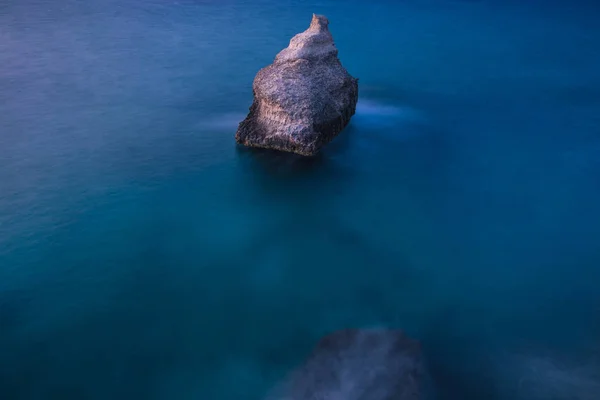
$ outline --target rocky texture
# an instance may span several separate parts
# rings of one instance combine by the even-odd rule
[[[236,141],[246,146],[268,148],[296,153],[308,156],[316,154],[321,147],[333,139],[349,122],[355,111],[358,95],[358,80],[352,77],[340,63],[326,17],[314,14],[309,29],[292,38],[288,47],[277,55],[274,63],[260,70],[256,76],[253,84],[254,100],[247,118],[240,123],[236,135]]]
[[[424,370],[419,344],[404,335],[402,331],[388,330],[342,330],[327,336],[321,340],[305,364],[290,377],[289,381],[276,390],[269,400],[315,400],[319,399],[336,400],[416,400],[424,398],[422,387],[424,376]]]

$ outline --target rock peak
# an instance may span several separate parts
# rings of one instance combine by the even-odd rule
[[[332,56],[336,57],[338,53],[334,43],[332,35],[328,28],[329,21],[325,16],[321,15],[313,14],[309,28],[303,32],[296,35],[290,40],[289,46],[281,51],[276,57],[276,62],[282,62],[295,61],[299,59],[314,60],[327,58]]]
[[[316,32],[328,31],[328,27],[329,21],[324,15],[318,15],[313,13],[313,15],[309,29],[311,31],[318,31]]]

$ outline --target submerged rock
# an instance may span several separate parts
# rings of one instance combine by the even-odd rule
[[[289,46],[277,55],[274,63],[260,70],[257,74],[253,84],[254,100],[248,116],[239,125],[236,135],[236,142],[251,147],[269,148],[309,156],[316,154],[321,147],[333,139],[348,123],[355,112],[358,95],[358,80],[352,77],[340,63],[326,17],[313,14],[312,22],[306,31],[293,37]]]
[[[322,339],[304,365],[291,375],[290,379],[274,392],[268,400],[310,400],[319,399],[342,400],[416,400],[425,398],[422,391],[424,370],[419,343],[405,336],[402,331],[392,330],[365,330],[349,329],[335,332]]]

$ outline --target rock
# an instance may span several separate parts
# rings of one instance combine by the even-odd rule
[[[363,330],[349,329],[335,332],[322,339],[304,365],[292,374],[289,380],[273,393],[269,400],[313,400],[317,399],[340,400],[418,400],[424,397],[422,390],[424,370],[419,343],[405,336],[402,331],[392,330]]]
[[[306,31],[295,36],[290,40],[290,45],[276,56],[274,63],[260,70],[257,74],[253,84],[254,100],[247,118],[240,123],[236,135],[236,141],[245,146],[267,148],[291,152],[307,156],[314,155],[346,127],[355,111],[358,95],[358,80],[352,77],[341,64],[337,56],[338,52],[328,27],[329,22],[326,17],[313,14],[312,22]]]

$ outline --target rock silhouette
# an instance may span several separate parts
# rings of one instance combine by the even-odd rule
[[[240,123],[236,135],[236,142],[247,146],[274,149],[309,156],[314,155],[346,127],[355,111],[358,98],[358,81],[349,74],[338,59],[338,53],[328,26],[329,22],[327,17],[313,14],[312,22],[307,30],[293,37],[289,45],[276,56],[274,63],[260,70],[255,77],[253,85],[254,100],[247,118]]]
[[[303,366],[293,373],[286,382],[272,393],[268,400],[312,400],[319,399],[342,400],[418,400],[424,398],[423,385],[425,374],[419,343],[407,337],[402,331],[381,329],[366,330],[358,329],[348,329],[334,332],[321,340]]]

